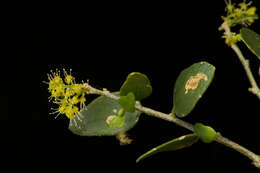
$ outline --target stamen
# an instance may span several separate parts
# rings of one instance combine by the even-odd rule
[[[83,121],[80,117],[79,114],[75,116],[77,117],[77,118],[80,122],[84,122]]]
[[[81,113],[80,111],[78,114],[78,115],[80,118],[84,118],[84,117]]]

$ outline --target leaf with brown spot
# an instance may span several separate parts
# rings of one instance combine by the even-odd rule
[[[211,83],[214,77],[215,71],[215,67],[212,65],[206,62],[200,62],[194,64],[183,71],[182,71],[177,80],[174,89],[174,104],[172,112],[173,114],[178,116],[179,117],[184,117],[188,115],[195,107],[197,103],[201,98]]]
[[[113,119],[117,116],[114,114],[122,108],[118,102],[118,101],[108,98],[104,96],[100,96],[88,105],[76,116],[76,118],[70,121],[69,128],[73,133],[82,136],[113,136],[119,133],[125,132],[129,130],[137,124],[140,115],[140,111],[135,110],[134,112],[125,112],[124,117],[120,119]],[[114,92],[115,95],[119,96],[119,92]],[[108,122],[114,121],[112,126]]]

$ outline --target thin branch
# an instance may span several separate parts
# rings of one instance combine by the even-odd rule
[[[194,126],[191,124],[180,119],[176,117],[171,114],[166,114],[149,108],[139,105],[141,104],[136,103],[135,108],[141,112],[142,112],[148,115],[158,118],[171,122],[175,123],[175,124],[194,132]],[[215,140],[215,141],[222,144],[235,150],[252,160],[254,165],[258,168],[260,169],[260,156],[247,149],[240,145],[222,136],[218,135],[217,136]],[[84,88],[91,94],[103,95],[104,96],[112,99],[117,100],[120,98],[106,90],[104,91],[94,88],[88,84],[86,84],[88,83],[84,84]]]
[[[222,144],[235,150],[247,157],[253,161],[252,164],[258,168],[259,170],[260,168],[260,156],[258,155],[257,155],[251,151],[240,145],[222,136],[216,136],[215,142],[216,140],[217,142]]]
[[[169,121],[174,123],[191,131],[194,131],[193,126],[193,125],[186,122],[168,114],[163,113],[146,107],[144,107],[137,103],[135,106],[137,110],[138,110],[148,115],[156,117],[164,120]],[[95,88],[94,88],[88,84],[84,84],[84,88],[90,93],[93,94],[102,95],[112,99],[117,100],[119,99],[119,97],[113,94],[106,90],[102,91],[103,90],[99,90]]]
[[[235,42],[230,45],[238,57],[240,61],[243,66],[248,78],[252,88],[249,90],[254,94],[260,99],[260,90],[257,84],[250,68],[249,61],[243,55],[241,51]],[[230,36],[232,36],[232,33],[229,26],[226,21],[222,24],[222,27],[225,31],[225,35]]]

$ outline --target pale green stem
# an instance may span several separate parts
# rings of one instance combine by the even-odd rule
[[[243,55],[241,51],[237,45],[236,43],[233,43],[229,46],[233,49],[240,61],[243,66],[248,78],[252,88],[249,90],[254,94],[260,99],[260,90],[257,84],[250,68],[249,61]],[[221,26],[225,31],[225,35],[230,36],[232,36],[232,34],[229,26],[227,22],[224,22]]]
[[[149,108],[139,105],[141,104],[136,103],[135,108],[141,112],[142,112],[148,115],[158,118],[171,122],[175,123],[176,124],[193,132],[194,132],[194,127],[193,125],[178,118],[171,114],[166,114]],[[254,153],[238,144],[228,139],[223,137],[224,136],[217,135],[217,138],[216,136],[215,141],[222,144],[235,150],[252,160],[254,165],[258,168],[260,169],[260,157]],[[105,91],[99,90],[93,87],[86,83],[85,85],[84,83],[84,88],[91,94],[103,95],[104,96],[112,99],[117,100],[120,98],[106,90]]]

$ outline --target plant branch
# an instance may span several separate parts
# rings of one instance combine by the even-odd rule
[[[252,88],[249,90],[254,94],[260,99],[260,90],[257,84],[250,68],[249,61],[249,60],[244,57],[241,51],[237,45],[236,43],[232,43],[230,46],[234,51],[238,57],[240,61],[243,66],[248,78]],[[232,33],[229,26],[227,22],[225,21],[221,26],[225,31],[225,35],[232,37]]]
[[[143,106],[138,103],[136,103],[135,108],[141,112],[142,112],[148,115],[158,118],[171,122],[175,123],[175,124],[194,132],[194,127],[193,125],[178,118],[171,114],[167,114],[148,108]],[[252,160],[254,165],[258,168],[260,169],[260,156],[254,153],[240,145],[222,136],[218,135],[217,135],[215,139],[215,141],[222,144],[235,150]],[[84,83],[84,88],[91,94],[103,95],[104,96],[112,99],[117,100],[120,98],[106,90],[103,91],[95,88],[86,83],[85,85]]]

